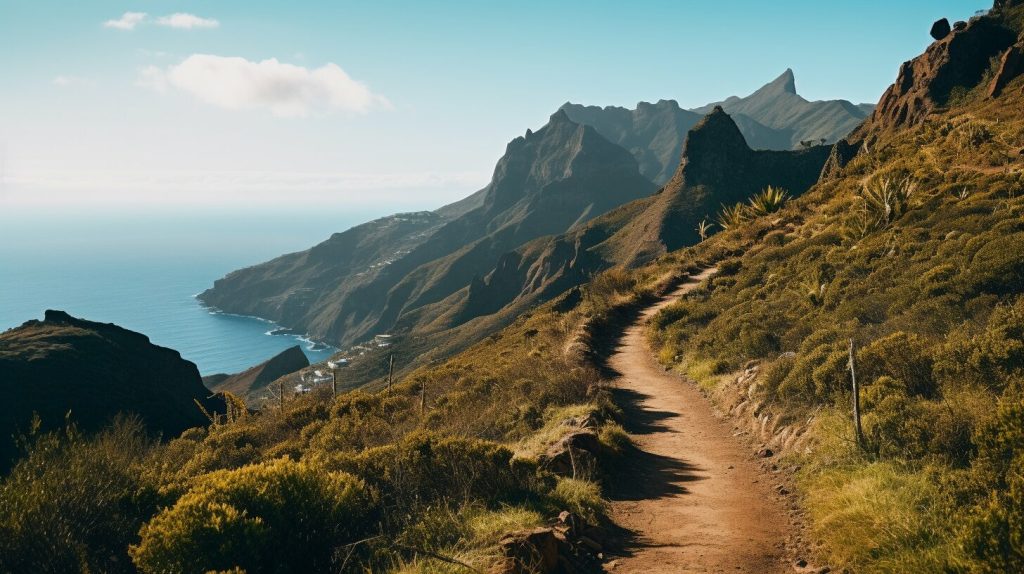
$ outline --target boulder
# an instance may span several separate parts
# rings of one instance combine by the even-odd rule
[[[596,465],[596,456],[602,448],[597,433],[592,430],[586,429],[572,432],[550,446],[542,457],[542,463],[546,469],[557,475],[564,476],[573,476],[590,470]]]
[[[933,23],[930,32],[931,37],[936,40],[941,40],[948,36],[951,31],[951,28],[948,19],[943,18]]]
[[[998,97],[1009,83],[1024,73],[1024,43],[1018,43],[1006,51],[1002,56],[999,67],[989,89],[989,97]]]

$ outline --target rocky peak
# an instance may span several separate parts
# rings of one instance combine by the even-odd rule
[[[729,170],[731,165],[741,166],[751,151],[734,120],[720,106],[716,107],[689,132],[684,147],[682,169],[688,182],[704,181],[710,179],[716,179]]]
[[[548,124],[525,138],[516,138],[498,163],[483,203],[488,212],[494,214],[507,208],[514,203],[543,189],[551,183],[567,178],[582,167],[590,173],[615,172],[635,173],[638,169],[636,160],[629,152],[605,139],[592,127],[582,125],[571,120],[564,109],[560,109],[550,116]]]
[[[777,93],[786,93],[796,95],[795,76],[792,69],[787,68],[784,73],[768,84],[763,87],[759,91],[766,93],[770,92]]]

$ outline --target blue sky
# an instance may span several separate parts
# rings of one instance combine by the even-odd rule
[[[641,100],[675,99],[688,108],[753,90],[792,67],[799,92],[807,98],[875,102],[905,60],[919,54],[929,42],[928,27],[936,18],[964,19],[990,3],[941,0],[834,2],[693,1],[571,2],[414,2],[104,1],[0,0],[0,155],[4,177],[0,206],[136,205],[146,209],[168,205],[211,206],[245,202],[271,206],[283,201],[366,204],[385,202],[419,208],[453,200],[484,184],[508,140],[540,125],[563,102],[631,106]]]

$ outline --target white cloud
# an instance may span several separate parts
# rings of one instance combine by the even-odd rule
[[[171,15],[161,17],[155,22],[159,25],[179,29],[210,28],[217,28],[220,24],[218,20],[214,19],[204,18],[188,13],[176,13]]]
[[[90,87],[95,86],[95,81],[87,78],[69,75],[58,75],[51,80],[51,84],[60,88],[83,87]]]
[[[104,27],[129,31],[134,30],[137,25],[141,23],[147,18],[147,14],[142,12],[126,12],[118,19],[104,22]]]
[[[313,69],[280,62],[274,58],[257,62],[238,57],[226,57],[194,53],[179,64],[162,69],[152,65],[142,70],[136,84],[161,91],[172,87],[187,93],[206,103],[233,110],[264,108],[281,117],[301,117],[313,112],[342,111],[364,113],[376,107],[391,107],[384,97],[375,94],[363,83],[353,79],[338,66],[332,63]]]

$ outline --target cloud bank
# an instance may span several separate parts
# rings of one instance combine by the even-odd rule
[[[137,25],[141,23],[147,18],[147,14],[142,12],[125,12],[119,19],[113,20],[108,20],[103,23],[104,27],[128,31],[134,30]]]
[[[411,202],[429,201],[438,204],[448,203],[463,198],[468,193],[485,185],[490,176],[489,172],[439,172],[389,173],[242,171],[151,171],[60,170],[36,168],[9,172],[0,186],[0,206],[29,208],[78,207],[104,208],[130,205],[151,206],[254,207],[294,206],[298,202],[340,205],[377,205],[392,202],[406,210]]]
[[[156,22],[158,25],[168,27],[179,29],[208,28],[217,28],[220,24],[218,20],[214,19],[204,18],[188,13],[176,13],[171,15],[158,18]]]
[[[265,109],[280,117],[302,117],[310,114],[337,111],[365,113],[375,108],[388,108],[391,104],[383,97],[375,94],[363,83],[353,79],[334,62],[312,69],[280,62],[273,58],[257,62],[238,57],[227,57],[204,54],[193,54],[179,64],[165,68],[150,66],[141,71],[138,84],[161,91],[172,88],[189,94],[203,102],[230,110]]]

